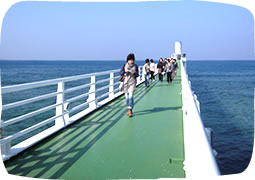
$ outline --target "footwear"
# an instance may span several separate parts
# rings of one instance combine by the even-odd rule
[[[132,117],[133,114],[131,109],[128,109],[128,116],[131,117]]]

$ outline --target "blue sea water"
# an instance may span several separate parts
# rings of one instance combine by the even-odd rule
[[[222,174],[231,174],[243,172],[247,167],[250,161],[253,150],[254,130],[254,99],[255,77],[255,61],[190,61],[188,64],[188,72],[191,82],[193,91],[197,94],[201,109],[201,116],[205,126],[213,129],[214,135],[214,147],[218,153],[217,159]]]
[[[254,102],[255,74],[255,61],[188,61],[187,66],[189,77],[191,81],[193,91],[197,94],[201,107],[201,114],[205,127],[209,127],[213,129],[214,133],[214,149],[218,152],[217,159],[222,174],[232,174],[239,173],[245,170],[249,164],[250,159],[253,151],[254,119],[254,113],[253,106]],[[1,74],[2,82],[2,86],[31,82],[64,77],[108,70],[121,68],[125,61],[0,61]],[[142,65],[144,61],[136,61],[137,65]]]

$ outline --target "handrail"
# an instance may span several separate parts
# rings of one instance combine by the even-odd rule
[[[57,83],[62,82],[76,81],[77,80],[89,78],[92,76],[99,76],[108,74],[114,72],[119,72],[119,69],[115,69],[115,70],[108,71],[104,71],[96,73],[93,73],[81,75],[67,77],[55,79],[41,81],[29,83],[20,84],[3,87],[2,88],[2,94],[19,91],[29,89],[40,87],[57,84]]]
[[[42,127],[42,126],[54,121],[55,119],[64,115],[68,113],[66,111],[63,115],[55,116],[52,117],[39,123],[32,126],[21,131],[7,137],[0,140],[1,145],[2,143],[6,143],[6,141],[9,141],[13,139],[17,138],[30,132],[41,127]]]
[[[23,120],[34,116],[42,113],[52,109],[60,105],[62,105],[62,103],[60,104],[55,104],[42,108],[38,110],[34,111],[31,112],[17,117],[10,119],[7,121],[2,122],[0,126],[1,127],[5,127],[12,124],[19,122]]]
[[[3,110],[5,110],[16,107],[30,103],[31,103],[41,100],[56,96],[56,95],[60,94],[58,92],[54,92],[54,93],[47,94],[39,96],[32,98],[31,98],[24,100],[19,101],[14,103],[10,103],[5,105],[3,105]]]
[[[29,141],[29,138],[21,142],[16,145],[12,145],[12,140],[25,135],[37,129],[55,121],[55,125],[31,137],[32,138],[37,138],[37,142],[41,141],[42,139],[46,137],[43,132],[52,129],[53,133],[63,128],[81,118],[88,113],[95,110],[100,106],[110,101],[123,94],[116,85],[120,84],[120,82],[114,82],[120,77],[113,75],[121,70],[119,68],[114,70],[100,72],[54,79],[14,85],[2,87],[0,86],[1,93],[0,97],[1,112],[27,104],[32,104],[42,100],[46,100],[50,98],[57,98],[55,103],[26,113],[4,121],[0,120],[0,126],[1,130],[9,126],[35,116],[55,109],[55,115],[36,124],[34,124],[27,128],[14,133],[6,137],[1,137],[0,142],[3,160],[6,160],[20,152],[22,152],[15,147],[19,147],[19,144],[27,144],[27,147],[21,147],[22,151],[32,145]],[[51,86],[53,85],[57,86],[57,91],[35,96],[24,100],[17,100],[17,101],[2,105],[2,95],[5,95],[9,93],[17,92],[24,90],[28,91],[35,88]],[[80,80],[87,79],[90,78],[90,82],[80,85],[73,86],[69,88],[65,88],[65,83]],[[73,97],[66,99],[65,94],[69,93],[77,90],[77,94]],[[141,70],[142,67],[139,67],[139,76],[137,79],[137,85],[143,82],[141,78],[142,71]],[[75,102],[80,100],[84,101],[76,105],[70,109],[68,109],[68,104]],[[102,76],[109,75],[109,78],[98,80],[96,77]],[[89,87],[89,91],[82,93],[78,91]],[[69,118],[70,114],[77,111],[82,111],[77,113],[76,113]],[[100,84],[102,84],[100,88],[95,87]],[[108,88],[109,90],[105,92]]]
[[[208,177],[220,175],[220,172],[214,156],[210,144],[206,135],[204,126],[200,116],[199,104],[197,102],[196,95],[192,92],[190,82],[184,66],[181,60],[181,64],[182,90],[183,114],[184,137],[185,149],[185,156],[184,169],[186,173],[187,178],[191,178]]]

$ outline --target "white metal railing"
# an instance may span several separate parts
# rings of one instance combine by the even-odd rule
[[[185,156],[184,169],[186,173],[186,178],[195,178],[208,177],[220,175],[220,172],[214,156],[212,147],[210,145],[209,141],[207,137],[203,123],[200,116],[200,107],[199,102],[196,95],[192,92],[191,88],[191,84],[188,78],[186,71],[186,65],[183,64],[182,60],[180,64],[181,65],[182,87],[183,116],[184,132]],[[183,62],[186,63],[186,61]]]
[[[79,119],[103,105],[123,94],[123,93],[119,91],[119,69],[115,70],[101,72],[88,74],[55,79],[23,84],[14,85],[3,87],[0,86],[0,118],[3,111],[23,106],[27,104],[35,103],[41,100],[46,100],[50,98],[55,98],[56,102],[55,103],[39,109],[34,110],[30,112],[4,121],[1,118],[0,125],[1,133],[4,127],[5,128],[16,123],[21,122],[27,119],[51,110],[55,110],[55,115],[47,119],[43,119],[38,123],[14,133],[6,137],[1,136],[0,143],[3,160],[6,160],[36,143],[56,132]],[[2,96],[9,93],[18,93],[19,91],[35,89],[34,88],[51,86],[53,85],[57,87],[56,92],[40,95],[23,100],[21,100],[7,104],[2,104]],[[54,125],[39,133],[13,146],[10,144],[14,139],[18,138],[47,125],[54,122]],[[65,83],[79,80],[90,79],[90,83],[79,85],[69,88],[65,87]],[[89,88],[88,92],[77,95],[68,99],[64,98],[67,93],[74,92],[85,88]],[[87,98],[86,102],[77,105],[71,108],[68,107],[70,103],[83,99]],[[145,80],[142,76],[142,67],[139,67],[139,76],[137,79],[137,86]],[[109,74],[109,78],[98,80],[96,79],[100,76],[104,76]],[[71,113],[77,112],[78,110],[79,112],[69,117]],[[95,86],[99,84],[103,86],[99,88]],[[107,83],[107,86],[102,84]]]

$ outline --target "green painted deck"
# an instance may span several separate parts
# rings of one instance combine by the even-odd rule
[[[6,167],[9,173],[17,175],[41,178],[66,179],[75,180],[80,179],[84,180],[119,179],[147,179],[179,177],[185,177],[185,173],[183,169],[184,153],[183,127],[182,112],[181,87],[180,73],[179,71],[176,78],[171,85],[166,82],[166,75],[164,78],[164,82],[154,81],[148,89],[142,84],[136,89],[135,98],[134,116],[130,119],[127,115],[127,108],[125,102],[124,95],[105,106],[87,116],[83,119],[64,129],[60,132],[17,156],[5,162]]]

